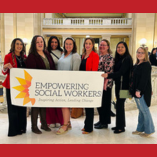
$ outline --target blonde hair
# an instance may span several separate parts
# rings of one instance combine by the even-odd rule
[[[144,51],[145,56],[144,61],[146,61],[144,62],[149,61],[148,53],[148,49],[147,51],[146,47],[139,47],[136,52],[137,53],[139,49],[145,50]],[[136,56],[136,64],[140,63],[139,62],[138,58]]]
[[[93,38],[89,37],[85,39],[83,46],[82,55],[85,55],[86,51],[85,47],[85,43],[87,40],[91,40],[91,41],[93,45],[92,51],[97,52],[95,46],[94,47],[95,43],[95,42]]]

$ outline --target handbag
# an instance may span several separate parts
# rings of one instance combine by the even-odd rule
[[[78,118],[82,116],[83,114],[83,108],[72,108],[71,114],[71,118]]]
[[[123,99],[128,98],[132,98],[132,96],[129,91],[130,90],[123,90],[122,87],[123,76],[121,76],[121,80],[120,93],[120,98]]]

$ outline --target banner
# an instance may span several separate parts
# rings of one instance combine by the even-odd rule
[[[100,107],[102,98],[104,78],[100,76],[104,72],[99,72],[77,71],[63,71],[45,70],[23,69],[16,68],[12,68],[10,71],[11,98],[12,104],[19,106],[36,107],[87,107],[85,108],[92,107]]]

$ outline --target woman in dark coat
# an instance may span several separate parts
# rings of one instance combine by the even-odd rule
[[[135,97],[135,99],[137,106],[139,110],[138,123],[136,131],[132,132],[133,134],[140,135],[146,137],[150,136],[151,134],[155,132],[155,130],[153,122],[149,108],[151,104],[151,96],[152,92],[151,79],[151,66],[149,61],[148,56],[147,50],[143,47],[141,47],[137,49],[137,59],[136,63],[133,68],[131,78],[130,89],[131,89],[130,91],[133,97]]]
[[[36,36],[34,36],[32,40],[28,58],[26,60],[26,68],[36,69],[40,69],[55,70],[55,65],[53,60],[51,56],[48,52],[45,51],[46,45],[43,37],[38,35]],[[41,129],[45,130],[46,131],[51,131],[51,129],[47,126],[46,117],[46,108],[36,108],[36,107],[31,109],[31,117],[32,127],[32,131],[37,134],[41,134],[42,132],[38,129],[37,124],[38,115],[40,112],[41,125]]]
[[[122,89],[127,90],[129,89],[129,82],[130,72],[132,68],[133,64],[132,58],[130,54],[126,43],[122,41],[118,43],[116,47],[115,60],[114,73],[106,74],[108,73],[103,74],[102,76],[108,79],[112,78],[113,80],[114,78],[115,83],[116,101],[116,126],[111,129],[114,130],[114,133],[119,134],[117,133],[125,132],[125,106],[124,108],[125,100],[127,99],[124,99],[120,98],[120,90],[121,84],[122,82]],[[121,77],[123,78],[121,82]]]

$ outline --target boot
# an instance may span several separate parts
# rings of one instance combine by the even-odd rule
[[[36,133],[37,134],[41,134],[42,132],[38,129],[37,124],[38,115],[39,111],[39,108],[32,108],[31,115],[32,128],[32,132]]]
[[[41,125],[41,129],[42,129],[46,131],[51,131],[51,129],[47,126],[46,117],[46,108],[41,108],[39,109],[40,115]]]

